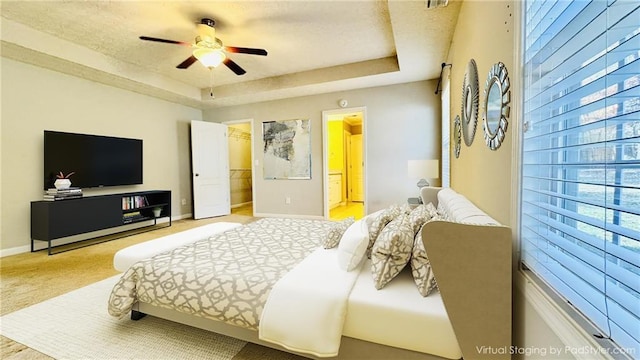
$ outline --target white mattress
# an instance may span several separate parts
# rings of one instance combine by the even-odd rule
[[[139,261],[173,249],[180,246],[192,243],[199,240],[205,239],[215,234],[223,232],[242,225],[241,223],[223,222],[214,223],[198,227],[148,241],[124,248],[116,253],[113,261],[115,269],[122,272],[126,271],[130,266]]]
[[[439,292],[423,298],[419,293],[411,274],[410,268],[406,268],[395,278],[381,290],[375,290],[370,270],[372,261],[368,260],[363,264],[363,268],[349,297],[348,310],[342,335],[358,339],[430,354],[452,359],[461,359],[462,354]]]

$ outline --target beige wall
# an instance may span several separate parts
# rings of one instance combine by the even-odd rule
[[[461,9],[447,63],[453,64],[451,70],[451,103],[450,111],[452,119],[461,114],[462,85],[467,64],[473,58],[477,66],[480,92],[478,122],[472,146],[468,147],[462,142],[459,159],[451,154],[451,187],[462,193],[497,220],[506,225],[510,225],[511,194],[507,191],[511,188],[512,129],[508,129],[503,145],[496,151],[491,150],[485,145],[482,123],[482,107],[485,97],[483,93],[488,72],[493,63],[503,62],[510,73],[512,85],[516,86],[520,83],[513,78],[514,56],[513,19],[514,21],[513,3],[502,1],[464,1]],[[510,121],[517,121],[518,114],[512,111]],[[451,138],[451,144],[456,143]],[[452,137],[455,132],[451,129]]]
[[[85,189],[86,195],[157,189],[172,190],[172,212],[174,216],[191,213],[191,188],[189,142],[189,121],[201,119],[201,110],[179,105],[11,60],[2,57],[1,69],[2,77],[2,97],[1,190],[2,194],[0,234],[1,250],[17,248],[27,249],[30,243],[30,201],[42,200],[43,158],[43,130],[54,130],[143,139],[143,185],[115,187],[100,189]],[[183,198],[188,202],[186,206],[180,205]]]
[[[517,197],[517,187],[512,185],[518,178],[511,175],[518,172],[511,168],[518,166],[514,153],[515,131],[519,129],[520,115],[517,110],[518,88],[522,85],[516,70],[516,38],[517,14],[513,1],[495,1],[467,0],[462,5],[447,62],[453,64],[451,71],[451,151],[454,143],[453,119],[461,113],[462,86],[467,64],[473,58],[477,64],[480,94],[478,123],[472,145],[467,147],[462,139],[459,159],[451,152],[451,187],[463,194],[501,223],[513,227],[517,227],[512,203]],[[495,62],[503,62],[508,70],[511,83],[511,115],[509,119],[509,126],[502,146],[496,151],[490,150],[485,144],[482,123],[485,81],[490,68]],[[514,358],[538,358],[540,353],[526,356],[526,352],[544,351],[552,348],[564,348],[563,343],[535,309],[523,293],[514,286],[513,342],[523,353],[515,354]],[[519,280],[521,275],[517,270],[513,280]],[[514,249],[519,249],[518,240],[515,240]],[[548,359],[554,357],[547,353]],[[564,357],[571,356],[563,352]]]
[[[336,109],[338,100],[344,98],[353,107],[366,107],[366,116],[364,128],[366,185],[366,205],[370,213],[393,203],[402,203],[408,197],[417,195],[415,181],[407,177],[407,160],[440,158],[440,99],[434,93],[437,81],[433,80],[404,84],[326,94],[207,110],[203,116],[204,120],[219,122],[250,118],[254,119],[254,158],[262,165],[262,121],[297,119],[311,119],[312,180],[263,180],[261,165],[255,167],[254,202],[254,211],[259,214],[287,214],[299,216],[322,217],[323,213],[323,164],[322,111]],[[285,197],[290,197],[292,204],[285,204]]]

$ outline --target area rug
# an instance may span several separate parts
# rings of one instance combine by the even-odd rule
[[[243,348],[246,342],[188,326],[149,316],[135,322],[128,318],[119,320],[107,314],[107,302],[110,291],[120,276],[113,277],[4,316],[0,317],[0,333],[4,336],[56,359],[199,359],[230,360]]]

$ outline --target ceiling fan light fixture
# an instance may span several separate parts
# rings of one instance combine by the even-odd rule
[[[226,59],[226,55],[220,50],[204,48],[200,48],[193,51],[193,56],[201,63],[206,67],[210,68],[214,68],[218,66]]]
[[[170,44],[175,44],[189,47],[194,49],[191,55],[181,63],[176,66],[177,69],[188,69],[194,62],[199,62],[204,66],[211,70],[220,65],[223,64],[237,75],[243,75],[247,72],[231,59],[226,56],[225,52],[265,56],[269,53],[264,49],[242,47],[224,46],[221,40],[215,37],[214,20],[205,18],[198,25],[198,34],[195,39],[194,43],[172,40],[146,36],[139,36],[141,40]]]

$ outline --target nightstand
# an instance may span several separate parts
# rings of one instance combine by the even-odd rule
[[[413,198],[408,198],[407,202],[411,209],[413,209],[423,203],[419,197],[411,197]]]

